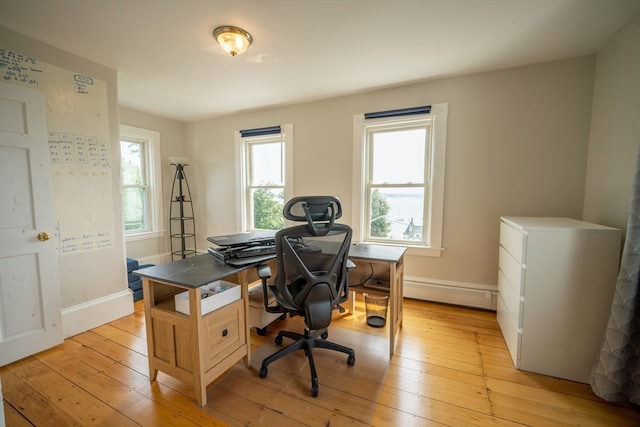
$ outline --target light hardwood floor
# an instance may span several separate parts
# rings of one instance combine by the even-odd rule
[[[0,368],[7,426],[166,426],[259,426],[524,426],[640,426],[640,409],[635,405],[606,403],[594,395],[588,385],[515,370],[497,325],[495,313],[405,299],[404,323],[394,356],[389,359],[385,329],[375,329],[366,325],[363,303],[358,302],[356,313],[336,319],[332,325],[329,339],[355,347],[357,362],[350,368],[342,354],[319,350],[315,352],[320,382],[320,395],[316,398],[310,397],[308,365],[302,351],[273,363],[266,379],[259,379],[257,372],[262,358],[277,348],[272,340],[274,332],[286,324],[293,330],[301,325],[300,320],[275,321],[264,338],[251,333],[252,347],[255,353],[249,370],[240,363],[208,389],[208,406],[198,407],[188,386],[160,372],[157,383],[149,384],[143,308],[141,301],[136,302],[134,314],[70,338],[57,347]]]

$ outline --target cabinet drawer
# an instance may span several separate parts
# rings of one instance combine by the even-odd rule
[[[246,330],[245,325],[244,304],[243,300],[239,300],[223,307],[208,314],[203,317],[203,338],[201,342],[204,347],[205,357],[204,366],[206,371],[214,366],[238,348],[245,344],[245,334]]]
[[[520,231],[515,229],[504,222],[500,222],[500,245],[504,247],[515,259],[521,263],[525,263],[524,261],[526,256],[525,249],[525,235]]]
[[[512,256],[504,247],[500,246],[499,249],[499,270],[504,277],[503,280],[505,280],[513,290],[514,293],[519,297],[525,294],[523,289],[524,279],[524,269],[521,263]]]
[[[523,303],[520,297],[515,292],[501,272],[499,272],[498,283],[498,290],[505,306],[505,310],[514,325],[518,328],[522,328],[522,315],[521,317]]]
[[[522,333],[511,320],[508,314],[508,311],[501,295],[499,293],[497,304],[497,319],[502,333],[508,349],[515,367],[520,368],[520,349]]]

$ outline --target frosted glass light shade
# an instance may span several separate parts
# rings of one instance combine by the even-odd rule
[[[232,26],[222,26],[217,28],[213,31],[213,35],[216,40],[225,51],[231,55],[234,56],[244,53],[252,43],[253,40],[251,35],[246,31],[240,28]]]

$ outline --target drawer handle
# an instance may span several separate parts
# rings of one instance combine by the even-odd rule
[[[228,330],[226,329],[225,328],[222,332],[222,336],[225,337],[228,335]]]

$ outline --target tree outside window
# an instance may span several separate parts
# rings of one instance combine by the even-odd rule
[[[390,209],[388,201],[381,195],[378,189],[376,189],[372,192],[371,205],[371,235],[375,237],[387,237],[390,231],[390,222],[386,219]]]
[[[273,230],[277,230],[284,227],[284,219],[282,213],[284,205],[284,191],[271,191],[265,188],[259,188],[253,191],[253,220],[255,229]]]

